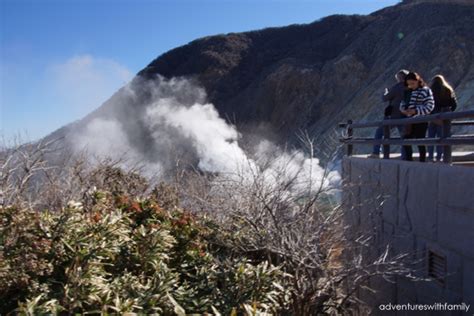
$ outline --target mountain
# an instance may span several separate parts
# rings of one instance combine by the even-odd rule
[[[125,87],[115,94],[96,111],[87,117],[56,132],[52,136],[66,134],[81,128],[95,117],[117,116],[120,111],[127,120],[121,119],[126,130],[140,130],[136,137],[152,142],[149,130],[142,126],[139,115],[144,115],[140,105],[149,97],[145,82],[155,80],[158,75],[165,78],[186,77],[205,89],[208,100],[214,104],[221,116],[236,124],[244,135],[261,133],[274,140],[291,142],[299,131],[304,130],[317,139],[317,144],[332,148],[335,144],[326,140],[337,137],[337,123],[351,119],[356,121],[381,119],[384,106],[380,100],[384,89],[394,84],[394,73],[403,68],[419,72],[428,81],[436,74],[443,74],[456,90],[461,110],[474,107],[474,35],[472,28],[474,17],[474,1],[458,0],[406,0],[396,5],[385,8],[368,15],[337,15],[329,16],[310,24],[298,25],[247,32],[212,36],[199,39],[161,55],[139,72],[132,83],[140,92],[132,98],[124,94]],[[146,141],[141,143],[144,151],[148,146]]]

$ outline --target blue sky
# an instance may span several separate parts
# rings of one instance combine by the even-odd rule
[[[173,48],[185,44],[194,39],[209,35],[244,31],[273,26],[308,23],[330,14],[367,14],[384,7],[396,4],[397,0],[171,0],[0,0],[0,132],[7,140],[18,134],[27,140],[35,140],[70,122],[79,119],[96,108],[156,57]]]

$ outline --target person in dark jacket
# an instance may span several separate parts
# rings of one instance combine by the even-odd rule
[[[384,119],[398,119],[403,117],[402,113],[401,113],[399,108],[400,104],[404,97],[404,95],[407,90],[405,83],[405,77],[409,72],[408,70],[402,69],[395,76],[397,83],[389,89],[386,88],[384,93],[382,97],[382,101],[389,102],[388,106],[384,109]],[[374,145],[372,154],[368,156],[371,158],[379,158],[380,154],[381,144],[376,144],[378,145]],[[376,139],[383,139],[383,127],[381,126],[376,129],[374,137]],[[400,136],[402,136],[403,130],[403,126],[396,126],[399,132]],[[402,147],[402,160],[404,157],[404,150]],[[390,127],[394,129],[394,126]]]
[[[400,105],[400,112],[406,117],[413,117],[427,115],[433,111],[435,104],[433,94],[430,88],[425,83],[423,79],[415,72],[410,72],[405,79],[405,84],[411,92],[408,100],[403,100]],[[417,124],[406,125],[405,135],[402,137],[405,139],[414,139],[425,138],[428,125],[428,123],[415,123]],[[426,159],[426,147],[421,144],[418,148],[420,156],[419,161],[423,163]],[[412,146],[404,146],[406,155],[405,160],[412,161]]]
[[[442,75],[436,75],[432,80],[431,85],[431,89],[433,93],[435,104],[434,111],[433,109],[432,114],[443,112],[455,111],[457,105],[457,101],[455,93],[453,89],[445,79]],[[428,138],[441,137],[442,135],[442,125],[438,122],[430,122],[428,126]],[[443,152],[443,146],[436,146],[436,160],[439,161],[441,160]],[[434,161],[434,146],[428,146],[428,161]]]

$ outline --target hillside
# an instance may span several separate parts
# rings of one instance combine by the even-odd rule
[[[361,119],[369,117],[379,117],[381,108],[380,95],[384,87],[392,85],[393,75],[400,67],[418,71],[427,79],[438,73],[444,74],[455,86],[463,106],[474,103],[473,81],[474,77],[472,58],[474,49],[474,39],[471,28],[474,17],[474,1],[405,1],[405,3],[376,12],[368,16],[331,16],[308,25],[294,25],[283,28],[275,28],[246,33],[215,36],[198,40],[160,56],[138,74],[147,78],[155,73],[167,77],[196,75],[221,113],[237,118],[238,123],[269,122],[277,132],[288,135],[299,129],[308,129],[315,135],[328,132],[338,121],[350,118]]]
[[[212,36],[199,39],[161,55],[140,71],[131,85],[135,90],[133,97],[126,93],[127,88],[121,89],[98,109],[87,117],[52,134],[56,136],[75,133],[96,117],[113,117],[119,120],[129,141],[140,151],[153,157],[152,130],[143,124],[144,104],[151,94],[146,83],[159,75],[165,78],[186,77],[205,89],[209,101],[213,103],[222,117],[237,125],[239,131],[245,135],[262,134],[276,142],[291,141],[298,131],[306,130],[324,147],[324,140],[335,136],[337,123],[349,119],[364,120],[381,118],[383,105],[380,99],[383,89],[394,84],[394,75],[398,69],[404,68],[417,71],[427,80],[440,72],[452,83],[457,92],[461,110],[474,107],[474,37],[471,24],[474,19],[474,1],[404,1],[400,4],[383,9],[366,16],[358,15],[349,16],[339,15],[330,16],[310,24],[265,29],[256,31]],[[182,102],[192,104],[193,93],[178,96]]]

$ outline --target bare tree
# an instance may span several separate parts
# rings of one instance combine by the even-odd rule
[[[316,152],[313,140],[305,132],[298,136],[307,149],[305,160],[301,160],[301,152],[295,151],[276,152],[262,157],[254,157],[247,162],[247,166],[232,174],[211,175],[196,171],[186,173],[178,179],[183,201],[187,207],[202,213],[218,222],[222,230],[226,231],[235,238],[218,241],[219,245],[259,260],[267,260],[276,265],[281,265],[292,277],[292,306],[290,312],[295,315],[334,314],[348,314],[363,303],[357,296],[357,290],[368,286],[368,280],[378,276],[392,281],[396,276],[410,276],[412,271],[405,263],[406,254],[392,255],[389,244],[374,257],[370,250],[375,244],[370,232],[353,232],[344,220],[346,208],[341,207],[339,192],[343,184],[334,180],[337,155],[327,159],[326,167],[322,168],[315,157]]]
[[[344,220],[348,208],[342,207],[339,192],[344,184],[340,183],[337,176],[337,153],[325,158],[325,168],[321,166],[316,156],[322,156],[307,133],[302,133],[298,136],[307,151],[274,148],[262,155],[251,157],[237,166],[235,172],[218,174],[206,173],[188,166],[176,170],[175,182],[172,186],[179,194],[183,206],[213,220],[224,233],[214,240],[215,246],[223,247],[237,255],[242,254],[257,261],[267,260],[271,263],[282,267],[289,275],[293,303],[289,311],[294,315],[333,314],[346,314],[362,303],[357,296],[357,290],[368,286],[368,280],[376,276],[390,279],[401,275],[410,277],[412,270],[404,264],[405,254],[392,254],[388,245],[374,257],[368,250],[375,247],[371,232],[353,232]],[[85,211],[92,204],[97,188],[102,188],[111,194],[141,196],[150,193],[160,196],[169,209],[178,203],[173,192],[167,196],[157,184],[160,180],[143,178],[140,164],[125,164],[123,158],[89,160],[87,153],[66,153],[52,141],[25,144],[6,148],[0,152],[1,207],[13,204],[31,209],[58,209],[70,200],[82,200]],[[130,168],[126,172],[122,171],[124,164]]]
[[[9,146],[4,145],[0,153],[0,206],[12,205],[33,210],[40,210],[45,209],[58,210],[72,200],[88,201],[92,199],[94,191],[99,188],[118,194],[132,195],[139,197],[151,191],[153,184],[157,183],[157,179],[152,177],[148,179],[142,176],[144,165],[139,163],[126,161],[123,155],[113,158],[94,157],[85,151],[81,152],[75,152],[64,147],[59,139],[46,141],[32,142],[23,144],[15,143]]]

